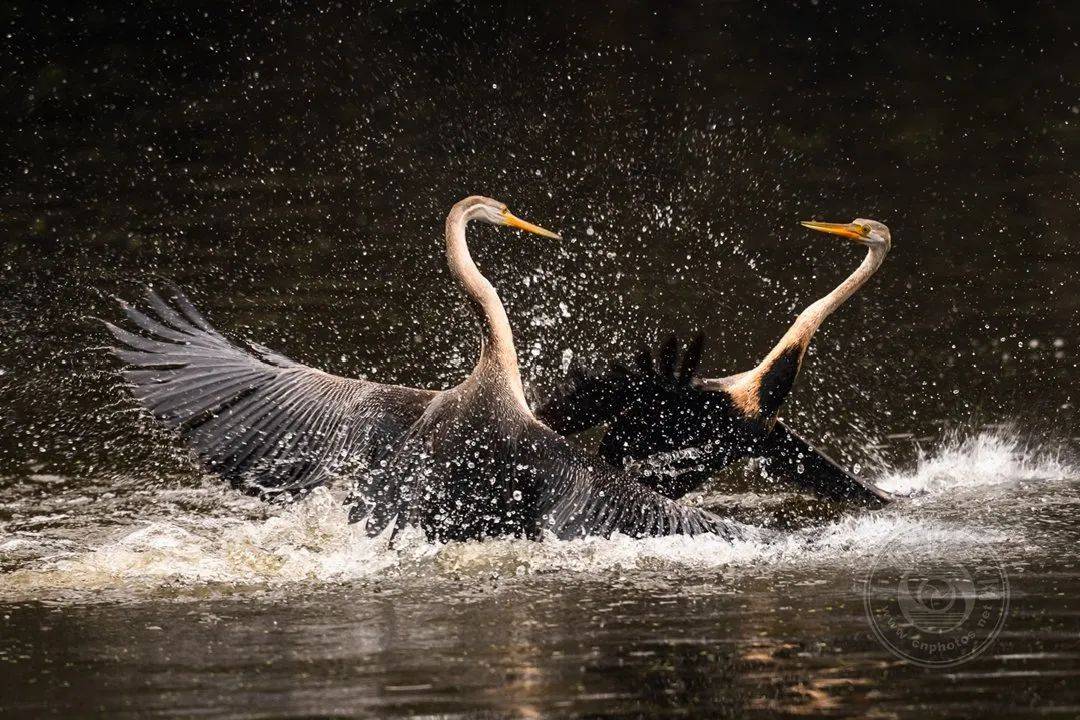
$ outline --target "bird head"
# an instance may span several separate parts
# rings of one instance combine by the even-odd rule
[[[801,221],[803,226],[811,229],[848,238],[859,244],[875,247],[879,247],[887,251],[891,245],[891,237],[889,229],[884,224],[874,220],[858,218],[848,223],[831,223],[811,221]]]
[[[511,213],[505,204],[494,199],[481,196],[472,196],[461,202],[465,207],[466,216],[469,220],[473,220],[516,228],[545,237],[561,240],[561,236],[544,228],[521,219]]]

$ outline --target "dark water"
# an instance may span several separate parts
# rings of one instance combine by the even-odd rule
[[[0,227],[0,715],[243,717],[350,715],[519,716],[1074,716],[1080,712],[1077,413],[1080,259],[1073,236],[1080,217],[1080,50],[1075,39],[1080,10],[1069,4],[718,3],[667,8],[586,3],[565,7],[487,7],[418,2],[322,9],[148,4],[121,5],[2,4]],[[440,247],[443,215],[455,200],[482,192],[566,237],[553,244],[486,226],[470,231],[475,255],[506,301],[527,381],[541,396],[570,354],[605,359],[672,332],[707,332],[709,375],[752,365],[799,311],[858,264],[859,251],[798,228],[797,219],[877,218],[891,227],[895,246],[877,278],[824,325],[786,412],[792,423],[867,476],[925,495],[879,514],[850,516],[779,540],[739,546],[706,540],[428,546],[415,540],[396,550],[352,534],[331,496],[285,511],[224,494],[123,396],[92,316],[115,317],[109,296],[163,276],[179,280],[216,324],[328,371],[440,388],[458,382],[475,358],[475,326],[446,273]],[[901,662],[871,635],[861,586],[878,550],[897,534],[955,564],[1004,567],[1010,577],[1010,611],[997,642],[969,664],[934,670]],[[710,502],[758,507],[773,502],[719,477]]]

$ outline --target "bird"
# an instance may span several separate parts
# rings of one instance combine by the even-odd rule
[[[213,328],[176,286],[144,294],[148,313],[121,301],[125,314],[141,333],[133,333],[107,321],[105,326],[122,347],[112,347],[131,392],[161,423],[176,430],[195,449],[205,466],[239,490],[268,499],[301,495],[335,477],[350,477],[349,518],[372,536],[416,526],[435,542],[507,536],[540,539],[548,535],[563,539],[618,533],[635,537],[711,533],[727,538],[746,537],[750,529],[714,513],[667,498],[623,470],[585,453],[538,419],[526,401],[509,319],[496,289],[473,262],[465,236],[469,222],[514,227],[546,238],[561,239],[557,234],[512,215],[504,203],[482,196],[470,196],[452,206],[445,223],[445,252],[451,273],[482,325],[478,360],[469,375],[455,387],[438,391],[338,377],[301,364],[254,342],[233,342]]]
[[[858,218],[849,223],[801,222],[808,229],[843,237],[867,248],[863,262],[834,290],[805,308],[762,361],[749,371],[718,378],[703,378],[696,375],[703,355],[704,336],[693,337],[680,356],[678,339],[669,338],[655,354],[645,348],[630,362],[616,362],[607,369],[587,371],[577,365],[537,409],[538,416],[559,432],[569,436],[602,424],[608,425],[599,447],[598,455],[614,466],[633,468],[640,482],[675,500],[701,487],[714,473],[747,456],[762,458],[766,471],[830,501],[839,501],[875,508],[892,501],[893,496],[847,471],[778,419],[778,411],[791,391],[811,341],[824,320],[857,291],[878,270],[891,247],[891,231],[879,221]]]

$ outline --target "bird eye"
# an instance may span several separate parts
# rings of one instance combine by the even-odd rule
[[[862,225],[861,224],[860,229],[862,233],[868,235],[870,234],[871,230],[870,226],[866,225]]]

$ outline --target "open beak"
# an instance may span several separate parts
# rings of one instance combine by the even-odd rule
[[[848,238],[860,243],[864,242],[868,239],[861,226],[853,223],[831,223],[808,221],[801,221],[800,224],[811,229]]]
[[[560,240],[562,239],[560,235],[534,224],[530,223],[515,216],[507,210],[503,210],[502,213],[505,225],[513,227],[545,237]]]

